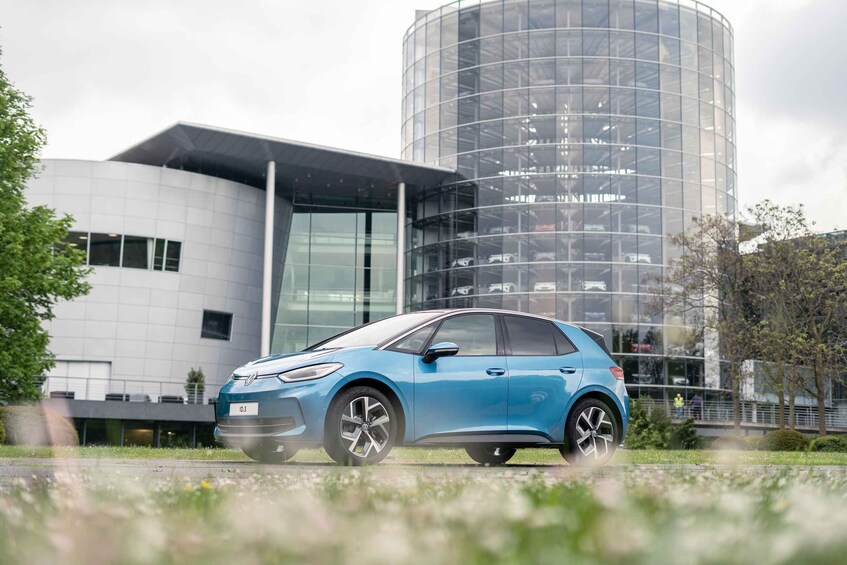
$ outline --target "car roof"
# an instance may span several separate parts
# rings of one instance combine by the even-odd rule
[[[454,309],[442,309],[422,310],[408,313],[419,313],[428,312],[436,314],[442,314],[442,317],[463,313],[488,313],[495,314],[514,315],[539,319],[547,321],[565,324],[569,326],[577,328],[576,325],[553,318],[541,315],[511,310],[488,308],[456,308]]]

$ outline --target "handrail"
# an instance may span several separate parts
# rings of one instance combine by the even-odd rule
[[[172,381],[153,381],[138,379],[110,379],[50,376],[46,378],[42,386],[42,392],[46,398],[60,398],[78,400],[144,402],[179,404],[203,404],[216,398],[222,385],[178,382]]]
[[[733,406],[731,401],[704,401],[699,411],[687,401],[685,406],[679,412],[674,408],[672,399],[665,401],[657,401],[650,399],[643,399],[649,413],[656,408],[664,408],[673,419],[682,419],[691,418],[699,422],[731,423],[734,421],[733,414]],[[741,401],[740,406],[741,423],[749,425],[779,426],[779,406],[775,404],[745,401]],[[817,406],[804,406],[794,407],[794,427],[803,428],[817,429],[819,422],[819,412]],[[826,428],[830,430],[847,431],[847,411],[828,407],[825,411]],[[784,427],[790,427],[790,417],[787,403],[784,408],[783,423]]]

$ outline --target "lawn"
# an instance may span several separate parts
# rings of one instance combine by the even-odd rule
[[[847,454],[839,453],[771,452],[758,451],[734,452],[704,450],[682,451],[640,450],[626,451],[620,450],[613,461],[612,465],[639,464],[693,464],[700,465],[723,464],[756,465],[801,465],[805,466],[830,465],[847,466]],[[104,459],[150,459],[229,461],[250,461],[240,450],[220,449],[154,449],[143,447],[93,447],[63,448],[0,446],[0,458],[32,458],[73,457]],[[473,463],[462,449],[429,449],[399,448],[392,451],[386,462],[433,464],[468,464]],[[524,449],[518,451],[509,464],[565,465],[564,461],[556,449]],[[306,449],[298,453],[293,461],[322,463],[331,461],[322,449]]]
[[[711,468],[692,474],[687,469],[632,465],[625,473],[571,476],[534,470],[502,475],[463,473],[420,474],[415,467],[402,467],[389,475],[369,469],[317,468],[296,473],[253,474],[213,479],[145,479],[137,477],[56,475],[55,479],[20,481],[0,492],[0,563],[132,563],[136,564],[279,563],[480,563],[639,563],[766,563],[770,564],[841,563],[847,549],[847,474],[836,470],[791,468],[761,475],[744,469]]]

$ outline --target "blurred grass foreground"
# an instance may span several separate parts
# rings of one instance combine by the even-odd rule
[[[651,563],[841,563],[847,551],[847,477],[841,467],[795,467],[759,472],[749,467],[685,469],[626,464],[609,471],[574,474],[517,467],[508,471],[466,469],[460,474],[412,465],[396,466],[390,470],[303,466],[284,473],[258,473],[191,479],[97,475],[57,471],[51,478],[20,478],[0,488],[0,563],[240,563]]]

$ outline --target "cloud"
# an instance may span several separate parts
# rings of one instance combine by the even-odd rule
[[[436,0],[322,0],[252,0],[236,3],[229,0],[73,0],[3,0],[0,4],[0,64],[19,87],[35,97],[34,115],[49,131],[45,157],[103,159],[181,119],[392,156],[400,156],[401,40],[417,9],[434,9],[443,3]],[[710,4],[732,22],[736,37],[739,197],[742,206],[769,197],[784,203],[804,203],[822,230],[845,224],[842,211],[847,205],[847,137],[841,133],[847,125],[843,102],[847,84],[847,50],[840,48],[847,25],[847,4],[842,0],[711,0]]]

